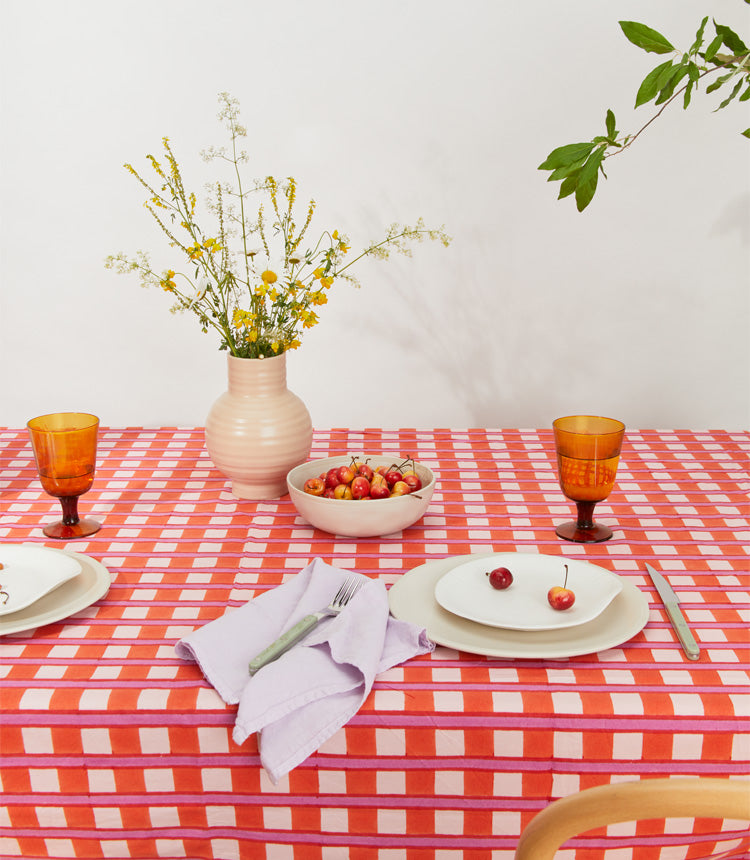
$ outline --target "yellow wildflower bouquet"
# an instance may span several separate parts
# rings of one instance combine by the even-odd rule
[[[225,121],[231,140],[230,150],[211,148],[201,153],[206,161],[220,160],[229,164],[236,184],[219,181],[210,186],[208,208],[215,219],[215,227],[207,233],[196,223],[196,194],[186,191],[179,166],[167,137],[163,138],[164,160],[147,155],[157,179],[149,183],[131,164],[124,165],[148,192],[145,206],[189,268],[189,272],[178,271],[179,266],[156,273],[144,251],[131,258],[122,253],[107,257],[105,265],[120,272],[139,273],[143,286],[159,286],[175,298],[172,312],[191,311],[197,315],[203,332],[214,329],[220,334],[221,347],[237,357],[265,358],[299,346],[302,332],[319,322],[318,309],[328,301],[327,292],[338,278],[358,284],[349,267],[367,255],[386,259],[393,250],[410,256],[410,243],[428,238],[448,245],[450,240],[443,229],[428,229],[420,218],[414,227],[392,223],[383,239],[368,246],[352,260],[344,261],[350,249],[348,238],[336,230],[323,232],[312,247],[302,245],[314,216],[315,200],[310,200],[299,223],[296,216],[297,183],[291,176],[281,183],[271,175],[244,188],[240,168],[249,156],[238,148],[239,139],[248,133],[239,121],[239,102],[222,92],[219,119]],[[260,195],[263,202],[251,204],[251,196]]]

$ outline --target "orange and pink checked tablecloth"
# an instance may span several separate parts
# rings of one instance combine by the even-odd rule
[[[747,432],[628,431],[614,492],[596,511],[616,532],[608,543],[583,547],[556,539],[554,525],[572,513],[559,489],[550,430],[336,430],[315,432],[312,457],[358,452],[411,455],[437,471],[439,485],[425,519],[400,535],[356,540],[316,532],[298,517],[288,497],[260,503],[236,500],[206,454],[202,429],[101,429],[95,486],[81,501],[81,510],[102,520],[102,530],[88,540],[61,545],[104,562],[114,580],[107,596],[69,619],[0,639],[2,663],[0,856],[32,858],[269,858],[273,860],[399,860],[511,858],[522,827],[551,799],[609,781],[679,775],[747,776],[750,772],[748,598],[750,543]],[[453,555],[509,551],[561,554],[594,562],[637,583],[650,599],[650,622],[633,640],[601,653],[553,661],[493,659],[442,647],[380,676],[360,712],[314,755],[274,786],[260,767],[254,736],[240,748],[230,740],[235,709],[225,706],[194,665],[176,658],[173,645],[187,632],[286,580],[315,557],[392,583],[426,561]],[[60,545],[43,537],[40,526],[58,516],[58,503],[42,492],[25,429],[0,430],[0,543]],[[703,651],[699,663],[686,661],[644,568],[645,560],[668,573]],[[610,829],[619,859],[650,860],[678,838],[655,823]],[[660,856],[701,857],[714,845],[710,823],[695,822],[691,845]],[[600,858],[601,832],[577,842],[566,858]]]

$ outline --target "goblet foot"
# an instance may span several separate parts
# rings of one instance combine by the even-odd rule
[[[606,525],[595,523],[583,526],[574,521],[561,524],[555,528],[556,534],[560,537],[567,540],[584,543],[593,542],[602,542],[611,538],[613,534],[612,530]]]
[[[75,539],[85,537],[96,533],[101,527],[101,523],[91,518],[84,518],[75,523],[67,523],[62,520],[49,524],[43,528],[43,533],[48,537],[56,539]]]

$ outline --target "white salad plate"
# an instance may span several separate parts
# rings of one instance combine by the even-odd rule
[[[9,595],[8,602],[2,605],[3,612],[0,616],[0,636],[30,630],[68,617],[88,607],[106,594],[111,584],[110,574],[102,563],[85,555],[65,550],[59,550],[38,546],[0,544],[0,561],[3,565],[0,575],[0,589]],[[25,569],[28,580],[24,585],[25,601],[18,597],[16,607],[11,603],[17,584],[13,576],[14,568],[17,573]],[[31,594],[37,595],[33,600],[27,600]]]
[[[493,627],[464,618],[443,608],[435,599],[435,589],[439,580],[451,570],[468,561],[479,560],[483,556],[469,555],[441,559],[426,563],[405,573],[388,591],[390,610],[394,617],[423,627],[430,639],[440,645],[469,653],[509,659],[556,659],[597,653],[621,645],[638,634],[649,620],[649,605],[645,595],[625,577],[620,577],[621,589],[605,609],[591,621],[568,628],[530,631]]]
[[[67,581],[80,574],[82,568],[79,562],[63,551],[35,545],[0,545],[0,616],[12,614],[29,606]]]
[[[605,609],[622,589],[622,580],[605,569],[584,561],[533,553],[504,553],[469,560],[459,564],[440,578],[435,587],[435,599],[444,609],[472,621],[494,627],[530,631],[555,630],[579,625],[591,621]],[[576,594],[573,606],[565,610],[554,610],[546,597],[552,586],[564,586],[567,564],[567,586]],[[498,567],[506,567],[513,575],[513,583],[505,591],[492,588],[487,573]]]

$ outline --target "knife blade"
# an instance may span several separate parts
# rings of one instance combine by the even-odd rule
[[[693,660],[698,660],[700,656],[700,650],[679,607],[680,601],[677,595],[663,575],[646,562],[646,568],[663,603],[673,628],[688,659]]]

